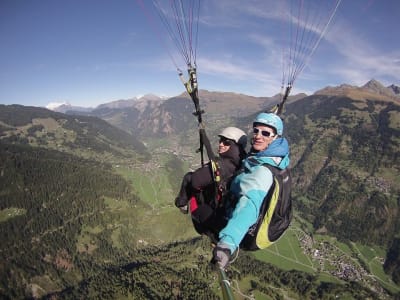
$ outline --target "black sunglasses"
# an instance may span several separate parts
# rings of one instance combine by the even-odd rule
[[[274,137],[275,135],[271,132],[262,130],[258,128],[254,127],[253,129],[253,133],[257,135],[260,131],[261,133],[261,135],[265,137]]]
[[[219,143],[221,143],[225,146],[231,146],[233,142],[232,140],[227,139],[223,137],[220,137]]]

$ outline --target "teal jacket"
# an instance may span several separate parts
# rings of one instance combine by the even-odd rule
[[[238,201],[235,207],[229,216],[229,220],[226,226],[219,232],[219,244],[223,244],[227,245],[232,253],[239,247],[240,243],[251,226],[256,223],[259,215],[261,205],[273,182],[273,175],[271,171],[262,165],[266,163],[279,168],[284,169],[288,167],[290,162],[289,155],[289,146],[286,138],[278,138],[272,142],[266,150],[256,153],[250,153],[248,157],[243,160],[244,171],[234,178],[231,184],[230,191]]]

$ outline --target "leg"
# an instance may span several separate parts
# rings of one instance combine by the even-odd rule
[[[189,172],[184,175],[181,185],[181,188],[175,200],[175,204],[178,208],[186,206],[188,203],[189,198],[191,193],[191,182],[192,172]]]

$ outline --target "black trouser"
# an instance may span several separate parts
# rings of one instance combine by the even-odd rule
[[[182,207],[188,204],[189,198],[188,200],[188,195],[191,195],[192,193],[191,182],[192,172],[189,172],[185,174],[182,181],[180,190],[175,200],[175,205],[178,207]]]
[[[203,203],[194,211],[192,213],[192,219],[195,230],[200,234],[205,234],[209,236],[212,242],[217,243],[219,239],[219,231],[223,229],[227,225],[227,220],[225,216],[225,210],[222,208],[213,209],[209,204]]]

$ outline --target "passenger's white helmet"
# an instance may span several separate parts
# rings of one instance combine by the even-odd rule
[[[223,129],[221,133],[217,135],[220,137],[224,137],[226,138],[234,141],[244,149],[246,148],[247,142],[247,137],[245,133],[245,132],[238,128],[234,127],[228,127],[224,129]]]

